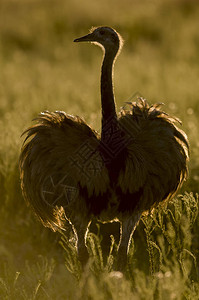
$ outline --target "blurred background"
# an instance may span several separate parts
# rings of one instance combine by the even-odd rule
[[[60,287],[60,277],[64,283],[65,273],[63,251],[59,244],[59,236],[42,227],[26,206],[21,194],[18,170],[18,158],[23,140],[20,136],[24,129],[31,125],[31,120],[44,110],[63,110],[68,113],[82,116],[93,128],[100,131],[100,92],[99,85],[102,54],[98,47],[73,43],[74,38],[87,34],[92,26],[106,25],[114,28],[121,34],[125,41],[123,49],[116,63],[114,80],[116,100],[118,109],[128,100],[136,101],[135,95],[143,95],[150,103],[163,102],[165,111],[178,117],[182,122],[182,129],[188,134],[191,150],[190,175],[182,190],[195,193],[199,191],[199,29],[199,4],[197,0],[122,0],[80,1],[72,0],[0,0],[0,7],[0,242],[0,278],[9,283],[7,286],[13,286],[20,273],[26,286],[27,299],[32,299],[38,280],[37,276],[38,268],[46,268],[47,275],[55,266],[57,275],[53,275],[56,286]],[[73,279],[68,273],[67,282]]]

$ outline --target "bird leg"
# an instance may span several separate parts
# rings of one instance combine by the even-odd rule
[[[129,249],[129,248],[131,241],[132,236],[141,217],[141,212],[127,218],[123,218],[120,229],[120,240],[118,248],[118,255],[117,266],[117,270],[122,272],[125,268],[127,263],[127,256]]]
[[[86,223],[76,224],[75,228],[74,226],[74,231],[76,235],[77,239],[77,248],[78,258],[82,265],[83,266],[85,266],[89,258],[89,256],[86,245],[86,239],[89,228],[90,223],[88,222],[84,222]]]

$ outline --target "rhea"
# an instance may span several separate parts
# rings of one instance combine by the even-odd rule
[[[103,48],[104,54],[101,72],[101,104],[102,110],[101,135],[92,129],[79,117],[70,115],[61,111],[40,113],[37,119],[37,123],[25,131],[26,138],[20,156],[20,172],[23,195],[35,213],[44,225],[55,230],[63,227],[66,220],[72,224],[74,232],[77,238],[77,252],[80,261],[85,264],[88,258],[86,239],[91,221],[97,218],[103,222],[119,221],[121,225],[120,240],[118,247],[117,269],[123,271],[127,263],[127,256],[132,235],[143,213],[148,212],[158,204],[173,197],[187,176],[188,148],[188,141],[184,132],[176,127],[176,119],[162,111],[159,104],[149,105],[146,100],[141,98],[122,109],[117,116],[113,87],[113,67],[115,60],[121,49],[123,44],[121,36],[114,29],[107,27],[99,27],[91,30],[89,34],[74,40],[74,42],[88,42],[96,44]]]

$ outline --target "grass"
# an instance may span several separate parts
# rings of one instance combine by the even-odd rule
[[[199,113],[199,40],[197,23],[199,10],[197,0],[129,1],[105,1],[97,2],[86,0],[81,5],[78,1],[50,0],[2,0],[0,6],[0,168],[0,299],[159,299],[198,299],[199,289],[198,279],[199,265],[199,237],[198,233],[199,223],[197,194],[199,190],[199,145],[198,141]],[[91,259],[89,265],[82,274],[70,234],[55,233],[45,228],[37,221],[25,204],[21,194],[18,167],[18,159],[22,142],[21,134],[38,112],[45,110],[62,110],[82,116],[94,128],[100,130],[100,106],[99,83],[101,52],[97,47],[86,45],[77,45],[72,43],[73,39],[87,33],[89,27],[102,24],[115,27],[125,39],[124,48],[115,66],[115,90],[118,108],[134,94],[141,94],[151,102],[164,102],[166,111],[175,115],[182,120],[184,130],[189,137],[191,152],[189,167],[189,178],[182,188],[181,193],[166,206],[157,208],[149,217],[143,217],[136,231],[130,248],[128,269],[125,277],[113,271],[113,262],[118,241],[118,228],[113,227],[114,235],[110,239],[110,249],[107,262],[103,258],[100,242],[103,248],[103,227],[98,235],[89,234],[88,243]]]

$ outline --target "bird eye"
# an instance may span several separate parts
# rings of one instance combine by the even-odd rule
[[[100,35],[104,35],[105,33],[105,31],[104,30],[100,30],[99,34],[100,32]]]

